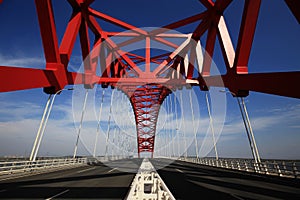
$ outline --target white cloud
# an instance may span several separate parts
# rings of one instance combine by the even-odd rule
[[[28,102],[23,102],[20,104],[16,104],[15,102],[9,101],[3,101],[1,102],[0,113],[0,118],[5,121],[11,120],[16,121],[23,119],[27,116],[29,116],[33,117],[33,115],[37,115],[37,113],[32,113],[33,110],[37,111],[43,108],[39,105]],[[27,109],[30,108],[30,111]]]
[[[23,101],[20,99],[11,101],[12,96],[3,95],[1,99],[2,102],[0,110],[0,138],[0,154],[5,155],[20,155],[29,154],[37,132],[44,106],[35,103]],[[78,101],[74,106],[74,102],[65,100],[64,103],[60,103],[66,96],[59,96],[60,100],[56,99],[52,109],[42,142],[40,149],[40,155],[72,155],[77,134],[82,110],[83,101]],[[88,150],[89,154],[93,152],[96,134],[98,109],[99,107],[94,108],[93,102],[94,100],[92,95],[91,95],[87,104],[80,136],[80,142],[81,148]],[[101,126],[99,138],[99,147],[97,152],[103,154],[106,140],[108,117],[110,102],[104,102],[101,120]],[[128,135],[126,137],[131,135],[126,143],[132,143],[131,146],[134,146],[136,141],[135,134],[135,125],[131,124],[126,120],[123,119],[122,122],[127,122],[121,124]],[[109,143],[111,143],[113,139],[115,125],[112,123],[113,117],[111,118],[110,135],[110,139]],[[107,98],[109,98],[111,94],[107,93]],[[120,113],[113,113],[117,116],[120,115]],[[74,122],[73,114],[76,116],[75,121]]]
[[[24,155],[24,150],[28,156],[29,152],[30,153],[32,145],[36,135],[40,121],[41,116],[35,114],[38,113],[42,113],[43,107],[38,105],[34,103],[26,102],[19,102],[19,104],[10,102],[2,102],[4,106],[0,108],[1,117],[5,117],[5,115],[11,115],[5,120],[1,120],[0,125],[0,133],[1,137],[0,144],[0,151],[2,155],[10,155],[14,154],[19,155]],[[55,140],[66,141],[70,139],[66,136],[71,132],[74,132],[75,129],[70,126],[70,118],[67,114],[65,118],[61,120],[57,120],[53,119],[50,114],[50,118],[46,128],[45,135],[43,142],[49,145],[50,141],[48,135],[50,134],[52,137],[51,141]],[[53,148],[54,143],[52,143],[52,147],[54,152],[56,148]],[[33,117],[32,112],[34,110],[35,115]],[[64,143],[68,146],[66,142]]]
[[[41,116],[36,114],[32,116],[32,110],[36,113],[42,113],[44,105],[28,102],[21,102],[6,100],[2,98],[2,103],[0,109],[0,116],[5,119],[0,121],[0,152],[5,155],[12,154],[23,155],[25,150],[29,155]],[[41,154],[58,155],[71,155],[73,150],[82,110],[83,99],[80,96],[77,102],[66,101],[61,104],[54,104],[46,130],[41,149]],[[119,95],[119,93],[115,93],[116,101],[114,105],[117,110],[113,110],[113,116],[122,130],[119,134],[114,132],[114,123],[111,124],[109,147],[111,153],[113,145],[121,146],[121,149],[128,151],[136,151],[136,140],[135,125],[130,122],[128,112],[130,108],[128,100]],[[297,128],[300,120],[299,111],[300,105],[295,105],[284,108],[271,110],[262,116],[250,116],[251,121],[255,134],[263,132],[281,124],[285,124],[293,128]],[[201,115],[201,118],[197,118],[194,122],[191,120],[186,120],[178,131],[183,136],[184,132],[182,128],[186,128],[185,133],[188,138],[188,144],[193,146],[194,132],[194,126],[197,126],[198,145],[200,150],[202,144],[201,155],[208,154],[213,148],[211,131],[209,128],[209,121],[206,115]],[[97,122],[97,117],[99,109],[99,95],[94,96],[90,91],[90,97],[84,117],[84,121],[81,133],[81,141],[92,154],[95,141]],[[222,138],[219,142],[230,141],[236,143],[240,143],[236,139],[246,132],[241,118],[237,116],[229,122],[226,122],[222,131],[222,116],[214,116],[214,123],[216,138]],[[162,131],[156,136],[156,144],[161,150],[166,143],[166,134],[162,133],[165,125],[165,132],[169,133],[170,129],[176,129],[175,113],[170,113],[162,112],[160,118],[163,122],[159,122],[158,131]],[[103,154],[105,150],[106,137],[110,103],[110,90],[107,90],[101,118],[101,130],[97,152]],[[183,152],[184,139],[180,137],[179,144],[177,139],[172,141],[175,146],[179,145]],[[75,114],[75,121],[76,129],[74,125],[73,114]],[[116,135],[114,142],[116,144],[112,144],[114,134]],[[93,102],[97,102],[95,107]],[[120,142],[125,139],[125,143]],[[120,112],[119,108],[124,111]],[[175,135],[175,131],[171,134]],[[246,139],[246,135],[242,135]],[[186,115],[191,113],[186,112]],[[62,99],[65,97],[58,97]]]
[[[5,56],[0,54],[0,65],[3,66],[23,67],[40,68],[44,68],[45,64],[45,61],[43,57],[29,57],[22,55]]]

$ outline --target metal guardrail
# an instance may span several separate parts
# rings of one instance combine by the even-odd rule
[[[75,167],[82,164],[90,164],[98,162],[107,162],[122,159],[128,158],[129,157],[121,156],[109,156],[105,157],[104,156],[100,157],[95,157],[97,158],[89,157],[83,157],[75,158],[69,157],[61,158],[63,157],[55,158],[51,157],[41,158],[35,161],[31,161],[23,159],[18,159],[4,160],[4,159],[0,161],[0,176],[16,174],[27,172],[46,171],[64,168],[67,167]]]
[[[289,161],[271,160],[266,160],[259,163],[255,163],[253,160],[247,159],[219,159],[217,160],[213,158],[206,158],[182,157],[178,160],[189,162],[216,167],[224,168],[229,169],[249,172],[261,174],[271,175],[285,177],[296,178],[300,178],[300,173],[298,169],[300,169],[300,163],[298,162]]]
[[[103,162],[115,161],[116,160],[127,159],[131,157],[126,156],[116,155],[114,156],[102,156],[92,157],[88,158],[88,162],[98,161]]]
[[[8,175],[20,173],[25,172],[29,172],[46,170],[56,168],[68,167],[75,166],[82,164],[84,164],[87,162],[87,158],[50,158],[48,159],[44,159],[33,161],[24,160],[10,161],[4,161],[0,162],[0,176],[3,175]]]

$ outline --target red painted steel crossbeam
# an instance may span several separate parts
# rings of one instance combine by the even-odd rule
[[[36,0],[36,5],[40,26],[45,55],[46,65],[44,70],[40,69],[27,69],[8,66],[1,66],[1,80],[0,91],[2,92],[35,88],[45,87],[48,93],[53,93],[70,84],[84,84],[89,87],[96,83],[102,83],[109,84],[111,83],[102,77],[112,77],[112,83],[116,82],[115,78],[123,77],[126,73],[130,73],[140,78],[149,75],[140,71],[136,65],[147,60],[147,66],[149,66],[149,62],[160,62],[145,56],[134,61],[134,58],[130,58],[129,52],[115,51],[112,52],[112,58],[107,58],[105,62],[101,59],[103,66],[101,66],[103,71],[102,76],[96,76],[95,67],[97,63],[90,65],[86,65],[85,74],[78,74],[78,81],[75,81],[76,73],[67,71],[67,68],[77,35],[79,34],[84,59],[88,54],[91,42],[88,37],[87,28],[91,29],[96,36],[98,44],[102,41],[118,33],[103,31],[95,18],[96,17],[124,28],[128,30],[127,35],[132,37],[135,36],[135,40],[141,40],[148,36],[156,39],[166,31],[163,29],[153,30],[148,33],[136,27],[90,8],[91,1],[68,0],[73,8],[73,12],[60,45],[58,43],[51,3],[51,0]],[[230,4],[231,0],[213,2],[208,0],[200,0],[208,8],[205,12],[187,18],[162,27],[175,29],[188,24],[198,22],[199,26],[194,31],[194,38],[197,39],[206,31],[208,31],[208,36],[206,42],[202,76],[209,77],[211,61],[209,57],[213,55],[216,35],[219,39],[225,63],[228,71],[226,75],[225,84],[231,90],[238,90],[236,84],[232,85],[227,80],[243,76],[236,76],[239,74],[247,74],[248,70],[248,62],[261,0],[245,1],[245,7],[239,36],[237,50],[233,48],[222,13],[227,7]],[[300,96],[296,85],[291,84],[289,80],[290,73],[276,74],[282,87],[278,88],[273,87],[267,90],[269,94],[273,94],[299,98]],[[265,92],[265,89],[260,89],[266,81],[254,82],[248,79],[239,78],[243,84],[252,85],[259,92]],[[286,2],[297,19],[299,19],[299,13],[295,7],[297,7],[297,2],[286,0]],[[116,60],[114,67],[109,64],[105,66],[106,62],[112,61],[114,56],[120,56],[121,53],[121,59]],[[192,63],[189,67],[188,78],[195,77]],[[108,46],[100,49],[112,49],[118,46],[109,40]],[[254,74],[250,77],[269,75],[269,73]],[[291,78],[298,77],[298,73],[295,72]],[[114,74],[105,75],[113,70]],[[212,86],[213,81],[210,81],[208,86]],[[191,54],[196,53],[192,49]],[[170,43],[165,40],[165,44]],[[172,45],[175,49],[176,44]],[[125,32],[120,35],[126,35]]]
[[[89,7],[94,0],[68,0],[73,9],[72,13],[62,39],[59,44],[53,13],[51,0],[35,0],[46,64],[43,69],[20,68],[11,66],[0,66],[0,92],[14,91],[35,88],[43,88],[46,93],[54,93],[68,85],[83,84],[87,88],[92,88],[96,84],[101,84],[105,87],[110,85],[122,89],[128,96],[133,106],[136,119],[139,152],[148,151],[153,153],[157,118],[160,106],[166,96],[170,93],[170,89],[174,90],[190,83],[205,90],[212,86],[224,86],[239,96],[247,96],[249,91],[253,91],[290,97],[300,98],[300,92],[298,88],[300,77],[300,72],[248,73],[248,65],[257,22],[259,15],[261,0],[245,0],[241,24],[238,36],[237,47],[233,48],[233,43],[229,34],[223,13],[233,0],[199,0],[207,9],[203,12],[197,14],[150,31],[146,31]],[[210,75],[212,59],[215,50],[217,38],[219,42],[227,71],[225,75],[214,76]],[[77,36],[79,39],[84,67],[84,73],[69,72],[68,67]],[[175,50],[170,52],[164,52],[160,55],[151,55],[152,41],[158,42],[162,45]],[[144,52],[140,54],[133,52],[126,52],[122,48],[137,42],[144,42]],[[176,29],[196,22],[196,29],[189,34],[171,33],[167,29]],[[98,21],[105,21],[123,28],[126,32],[114,32],[102,29]],[[205,43],[204,48],[203,63],[198,66],[200,70],[195,71],[195,64],[199,56],[198,42],[201,37]],[[299,23],[299,1],[285,0],[285,1]],[[183,44],[176,44],[170,41],[169,38],[182,38]],[[112,40],[114,36],[126,38],[120,43],[116,43]],[[148,93],[148,97],[140,96]],[[158,67],[153,69],[153,63]],[[99,70],[101,75],[96,75]],[[89,36],[92,32],[94,37]],[[90,38],[95,38],[92,42]],[[204,36],[207,31],[207,37]],[[189,63],[185,62],[187,58]]]

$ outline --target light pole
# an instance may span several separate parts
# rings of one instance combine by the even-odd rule
[[[223,93],[229,92],[235,97],[237,98],[237,102],[239,106],[240,111],[242,116],[243,121],[246,131],[249,143],[251,149],[252,155],[255,161],[255,163],[259,163],[261,162],[257,146],[255,140],[249,117],[245,103],[243,97],[239,97],[234,93],[230,91],[220,90],[220,92],[225,92]]]
[[[29,161],[35,161],[38,153],[39,149],[45,130],[48,119],[53,106],[54,101],[57,95],[58,94],[59,94],[64,90],[73,90],[73,88],[70,88],[66,89],[62,89],[57,91],[54,95],[50,94],[47,101],[44,111],[39,127],[36,137],[31,153]],[[52,99],[50,98],[52,97]]]

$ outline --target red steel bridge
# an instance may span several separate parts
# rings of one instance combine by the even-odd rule
[[[245,97],[252,91],[295,98],[300,98],[299,84],[300,76],[300,71],[260,73],[248,73],[248,63],[260,9],[261,0],[245,0],[236,49],[234,47],[223,14],[233,0],[200,0],[207,10],[152,30],[145,30],[96,10],[91,5],[94,0],[67,0],[73,10],[61,41],[58,40],[52,4],[51,0],[35,0],[36,7],[46,64],[44,69],[24,68],[9,66],[0,66],[0,92],[4,92],[37,88],[44,88],[44,92],[48,94],[55,94],[68,85],[82,84],[87,89],[91,89],[97,84],[101,84],[103,88],[110,87],[119,89],[129,98],[134,111],[137,135],[138,153],[149,152],[153,155],[155,140],[155,134],[160,107],[168,95],[174,91],[183,87],[197,87],[202,91],[206,91],[213,87],[225,87],[236,97]],[[84,65],[84,72],[70,72],[68,68],[75,42],[78,35],[80,39],[81,54]],[[219,41],[226,70],[224,74],[216,75],[211,73],[212,58],[215,51],[216,41]],[[295,0],[284,0],[296,19],[300,24],[300,2]],[[100,25],[101,20],[124,29],[124,32],[114,32],[103,29]],[[153,56],[154,42],[172,49],[170,52],[164,51]],[[190,24],[197,24],[196,28],[185,34],[173,31]],[[138,51],[125,51],[127,47],[138,42],[143,44]],[[199,56],[201,49],[200,39],[205,40],[203,59],[201,60]],[[122,37],[122,42],[117,43],[110,38],[115,36]],[[174,43],[170,38],[182,39],[181,45]]]
[[[94,0],[67,0],[72,10],[61,40],[58,33],[54,15],[55,11],[51,0],[35,0],[45,60],[44,68],[27,68],[12,66],[4,66],[0,62],[0,92],[4,92],[40,88],[49,96],[35,142],[29,160],[0,160],[0,198],[41,198],[45,199],[64,198],[131,199],[197,199],[205,197],[212,199],[300,199],[299,162],[293,161],[278,161],[260,160],[244,101],[251,91],[300,99],[299,83],[300,79],[300,71],[274,71],[266,73],[249,73],[249,60],[262,0],[252,0],[237,1],[243,5],[243,10],[236,41],[232,41],[232,37],[229,33],[224,13],[234,0],[198,0],[206,9],[196,14],[158,28],[140,28],[94,9],[93,4]],[[173,142],[173,153],[167,148],[162,148],[167,153],[155,154],[162,149],[157,149],[159,113],[166,104],[165,111],[167,115],[174,114],[177,120],[177,101],[173,95],[176,90],[190,89],[194,87],[206,93],[208,113],[210,115],[208,92],[215,88],[225,88],[237,99],[248,137],[253,159],[232,159],[218,158],[215,140],[214,142],[216,158],[200,158],[195,144],[197,156],[183,156],[178,142],[178,157],[175,156]],[[138,158],[117,155],[107,156],[107,143],[105,156],[96,156],[97,134],[93,157],[81,157],[76,155],[78,142],[86,105],[88,91],[93,90],[99,84],[103,89],[100,109],[101,113],[105,88],[112,87],[112,93],[117,90],[121,91],[122,98],[118,95],[116,105],[111,102],[109,113],[104,113],[110,116],[112,107],[121,110],[123,98],[128,98],[134,113]],[[85,95],[78,135],[73,158],[36,158],[46,124],[56,95],[71,85],[84,85]],[[285,0],[284,2],[298,23],[300,23],[300,0]],[[83,69],[76,72],[71,67],[72,56],[76,49],[78,38]],[[222,52],[223,66],[217,66],[224,69],[221,74],[215,72],[213,57],[218,51]],[[107,26],[101,26],[103,22],[114,26],[123,31],[108,30]],[[180,34],[180,29],[192,26],[196,28]],[[190,102],[182,102],[182,95],[180,104],[193,104],[189,95]],[[199,111],[191,109],[191,116]],[[97,133],[100,125],[100,113],[99,115]],[[0,0],[0,7],[5,3]],[[164,139],[172,139],[173,135]],[[211,131],[214,135],[211,122]]]

